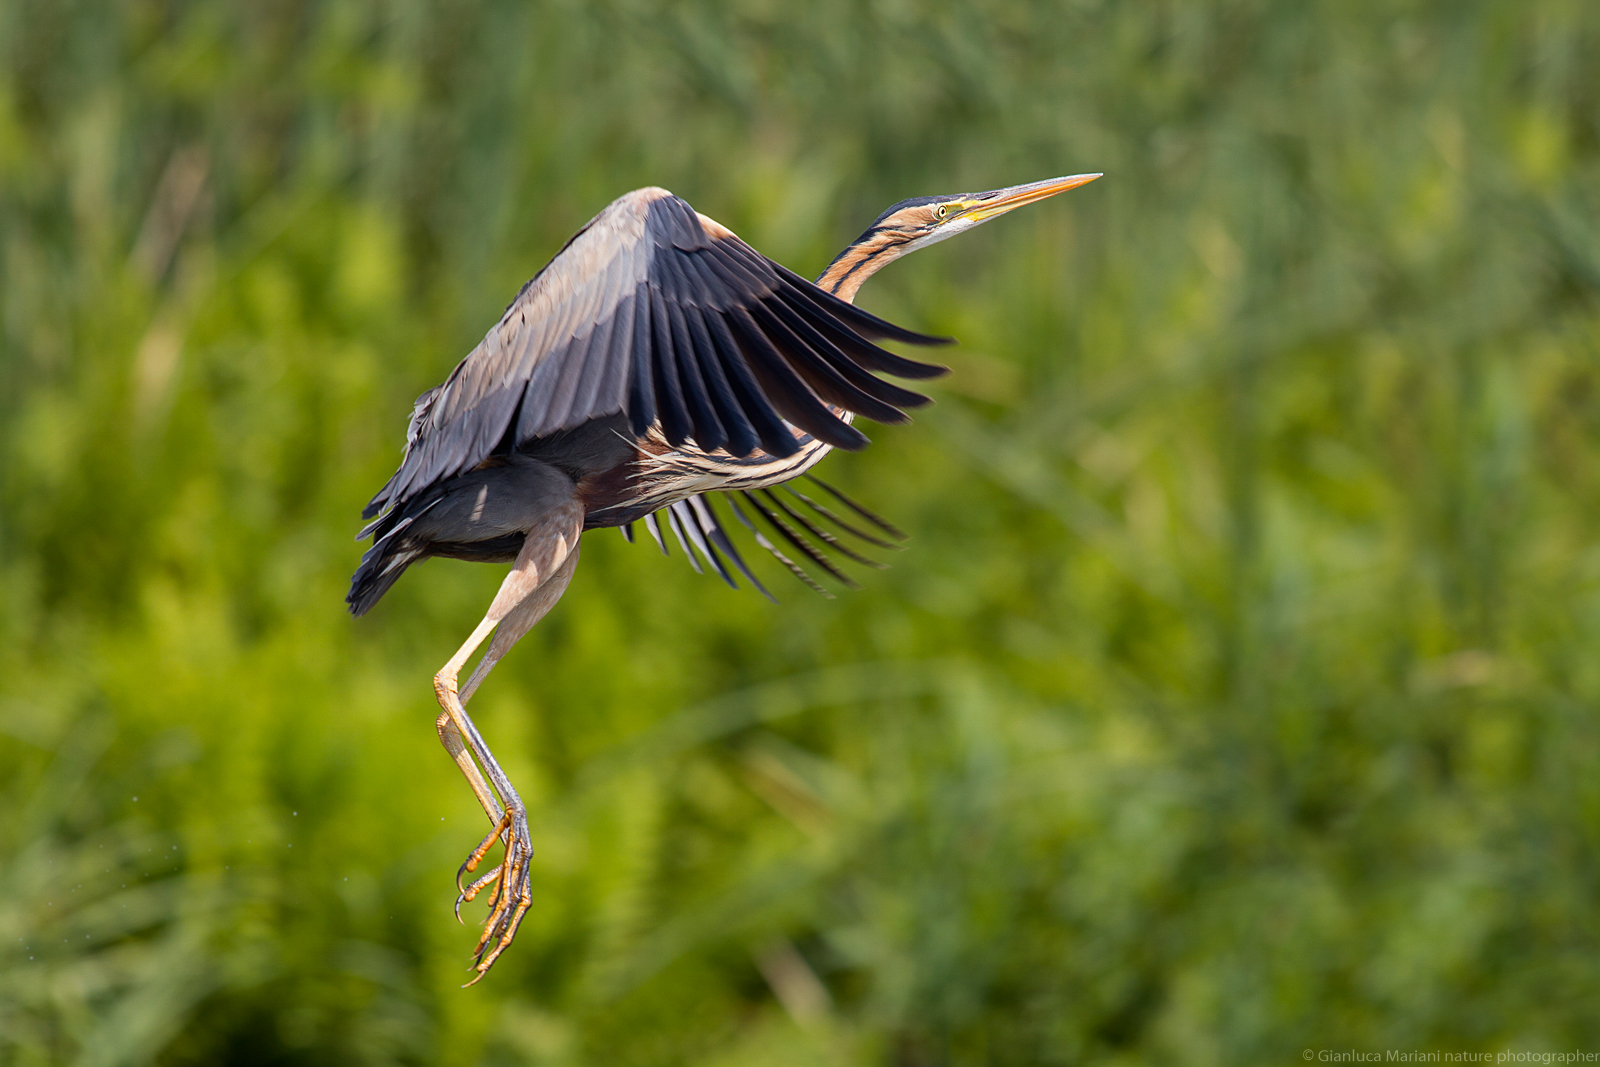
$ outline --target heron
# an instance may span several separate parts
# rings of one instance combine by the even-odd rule
[[[642,188],[619,197],[586,224],[516,295],[496,324],[443,382],[415,400],[399,469],[367,504],[360,539],[371,537],[346,599],[352,614],[365,614],[409,567],[433,556],[512,564],[482,620],[434,677],[438,736],[492,824],[457,873],[456,912],[487,889],[489,910],[474,952],[475,984],[510,945],[532,901],[528,809],[464,707],[495,665],[559,600],[574,574],[584,530],[644,523],[659,540],[662,514],[695,562],[690,542],[728,579],[718,548],[760,589],[708,504],[707,493],[764,491],[804,475],[831,449],[859,450],[869,443],[854,419],[896,424],[930,398],[877,376],[916,380],[940,376],[947,368],[889,352],[880,340],[927,346],[950,342],[894,325],[853,305],[865,280],[895,259],[1102,176],[1080,174],[976,193],[911,198],[892,205],[833,259],[814,284],[758,252],[725,227],[662,188]],[[829,566],[795,526],[826,534],[786,504],[749,497],[792,545]],[[844,506],[890,533],[894,528],[839,493]],[[497,843],[503,846],[500,862],[466,886]],[[487,640],[488,647],[463,685],[460,671]],[[758,540],[804,578],[803,570],[758,533]],[[802,498],[847,529],[873,539],[808,498]]]

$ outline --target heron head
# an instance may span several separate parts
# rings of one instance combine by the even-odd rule
[[[895,204],[878,217],[858,239],[837,256],[818,283],[850,300],[861,283],[879,268],[909,252],[942,241],[1020,207],[1089,183],[1102,176],[1099,172],[1056,178],[984,192],[912,198]]]
[[[1103,175],[1096,173],[1068,176],[983,192],[909,199],[893,205],[868,229],[890,230],[904,236],[902,254],[932,244],[973,228],[1017,208],[1086,184]]]

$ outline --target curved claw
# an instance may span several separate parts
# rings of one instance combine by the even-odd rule
[[[458,922],[461,922],[460,911],[462,904],[473,901],[484,888],[501,877],[504,867],[502,863],[468,887],[461,889],[458,880],[458,889],[460,889],[455,905],[455,912]]]

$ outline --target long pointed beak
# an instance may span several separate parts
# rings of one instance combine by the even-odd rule
[[[1102,173],[1088,173],[1050,179],[987,192],[973,196],[974,205],[955,217],[960,218],[969,218],[975,223],[986,221],[1017,208],[1087,184],[1101,177]]]

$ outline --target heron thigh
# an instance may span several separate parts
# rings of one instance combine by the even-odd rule
[[[583,524],[583,509],[576,499],[570,498],[544,512],[528,531],[511,571],[501,585],[485,617],[485,621],[499,623],[559,570],[569,557],[576,554]]]
[[[548,578],[514,607],[501,621],[494,633],[488,649],[461,690],[460,697],[463,702],[469,700],[488,673],[521,637],[542,619],[560,598],[571,581],[579,556],[579,548],[576,542],[566,558]]]

